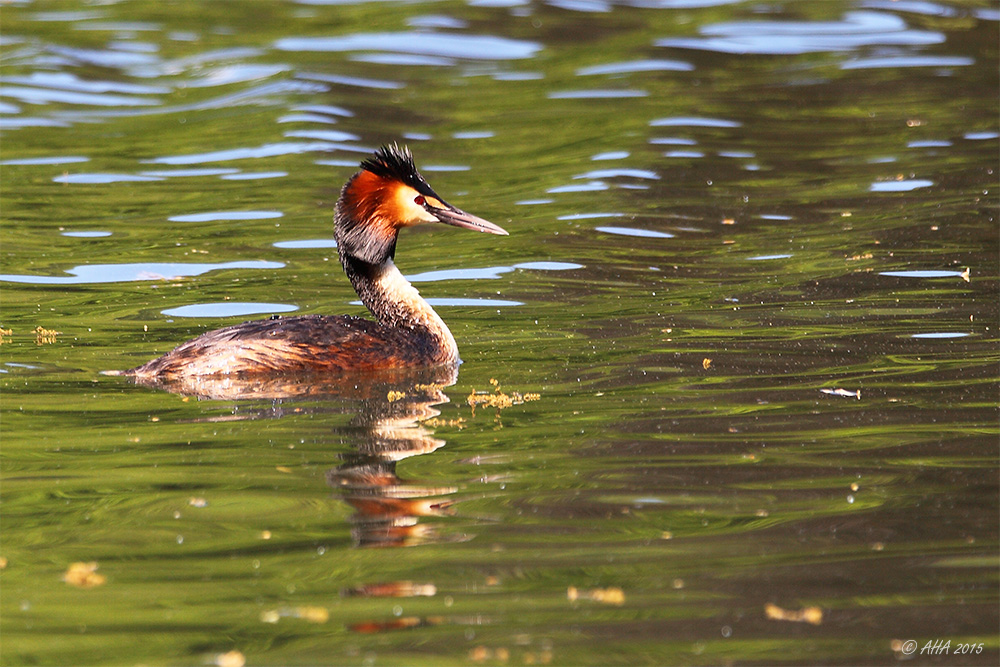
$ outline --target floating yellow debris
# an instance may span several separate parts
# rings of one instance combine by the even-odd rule
[[[490,383],[494,388],[493,393],[485,392],[477,392],[474,388],[467,398],[467,402],[472,408],[474,415],[476,406],[494,407],[500,410],[516,405],[531,401],[540,400],[540,394],[536,393],[524,393],[516,392],[506,393],[501,390],[498,380],[491,378]]]
[[[8,559],[5,557],[0,557],[0,569],[4,569],[7,567],[8,563]]]
[[[387,400],[390,402],[394,402],[402,399],[407,396],[406,392],[395,390],[390,390],[387,394]]]
[[[587,599],[605,604],[620,605],[624,603],[625,599],[625,595],[621,588],[614,587],[593,589],[588,591],[581,591],[571,585],[567,590],[567,599],[571,601],[575,601],[579,599]]]
[[[189,499],[189,505],[193,507],[200,508],[205,508],[208,504],[207,499],[200,497],[193,497]]]
[[[470,649],[468,655],[470,661],[478,663],[489,661],[493,661],[502,664],[507,662],[510,658],[510,650],[504,647],[493,649],[481,645]]]
[[[435,417],[422,421],[421,423],[429,427],[435,428],[444,426],[449,427],[455,427],[462,428],[465,423],[465,418],[447,419],[442,419]]]
[[[33,331],[36,336],[36,344],[39,345],[55,343],[56,341],[56,336],[60,335],[62,332],[46,329],[41,326],[37,326]]]
[[[218,667],[244,667],[246,663],[245,656],[239,651],[233,650],[226,653],[218,654],[212,663]]]
[[[708,370],[712,363],[712,359],[708,358],[704,358],[702,363],[703,369]]]
[[[98,566],[98,562],[75,562],[70,565],[63,577],[63,581],[70,585],[80,588],[91,588],[102,585],[106,582],[106,577],[96,573]]]
[[[12,329],[4,329],[0,326],[0,344],[3,344],[5,342],[4,337],[12,336]]]
[[[786,610],[773,604],[769,603],[764,607],[766,618],[773,620],[780,620],[794,622],[804,622],[819,626],[822,622],[823,613],[821,608],[813,606],[805,607],[800,610]]]
[[[320,624],[325,623],[329,620],[329,612],[325,607],[311,606],[302,606],[295,609],[295,616],[308,622]]]

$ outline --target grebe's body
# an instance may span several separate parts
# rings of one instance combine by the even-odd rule
[[[141,366],[123,373],[137,378],[170,380],[202,376],[312,371],[365,371],[433,366],[458,363],[458,349],[453,336],[441,318],[402,275],[393,262],[398,231],[405,226],[438,222],[505,236],[502,228],[444,203],[417,171],[408,150],[386,145],[360,164],[362,169],[347,182],[336,205],[335,230],[339,257],[351,284],[377,321],[350,316],[297,316],[247,322],[206,333]]]

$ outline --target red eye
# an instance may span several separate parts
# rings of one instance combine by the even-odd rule
[[[414,200],[414,203],[422,207],[425,203],[425,199],[422,195],[418,195]]]

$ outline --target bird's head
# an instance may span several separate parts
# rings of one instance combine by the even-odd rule
[[[392,144],[381,147],[370,157],[361,162],[361,169],[345,185],[336,206],[336,225],[335,236],[342,253],[375,265],[393,257],[398,231],[402,228],[421,224],[442,223],[473,230],[507,236],[506,231],[494,224],[450,205],[437,195],[416,168],[411,153],[407,148]]]

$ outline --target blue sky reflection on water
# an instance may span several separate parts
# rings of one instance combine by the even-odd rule
[[[213,271],[239,269],[280,269],[285,265],[280,262],[255,260],[227,262],[215,264],[207,263],[178,263],[156,262],[125,264],[102,264],[79,266],[67,270],[68,276],[21,275],[13,274],[0,274],[0,281],[16,283],[45,284],[92,284],[121,282],[170,280],[178,278],[197,276]]]

